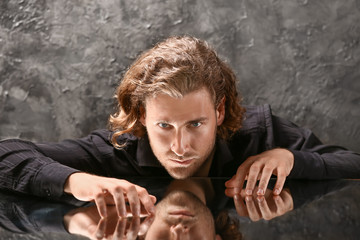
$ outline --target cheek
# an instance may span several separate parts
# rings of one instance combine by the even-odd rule
[[[150,140],[155,148],[160,149],[169,148],[170,146],[170,134],[164,133],[165,132],[160,132],[155,129],[147,129],[148,135]]]
[[[214,139],[216,135],[217,127],[214,123],[213,125],[211,125],[206,128],[201,132],[201,136],[199,136],[199,138],[201,137],[203,141],[212,141],[212,139]]]

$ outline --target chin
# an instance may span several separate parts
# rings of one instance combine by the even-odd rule
[[[171,177],[175,178],[173,179],[178,179],[180,180],[188,178],[192,176],[193,175],[192,173],[188,171],[178,170],[171,169],[167,169],[167,170]]]
[[[172,178],[180,180],[185,179],[189,177],[189,175],[182,174],[172,173],[169,172],[169,173]]]

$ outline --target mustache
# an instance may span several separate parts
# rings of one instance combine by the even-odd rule
[[[182,156],[179,156],[173,153],[174,152],[169,152],[167,155],[168,158],[178,161],[186,160],[191,159],[195,159],[200,158],[195,154],[190,153],[186,153]]]

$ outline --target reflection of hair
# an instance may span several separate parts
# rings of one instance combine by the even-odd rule
[[[239,229],[239,225],[240,225],[238,220],[234,218],[231,218],[228,211],[225,210],[220,212],[216,218],[215,223],[216,233],[221,236],[222,239],[241,240],[243,237]]]
[[[109,123],[112,130],[117,132],[113,133],[112,142],[117,147],[116,138],[122,134],[127,133],[131,133],[139,137],[145,135],[145,128],[139,121],[145,102],[145,98],[155,96],[160,93],[168,95],[172,97],[179,98],[195,90],[205,87],[209,90],[216,107],[219,104],[223,97],[226,96],[225,107],[225,118],[223,123],[218,129],[217,133],[219,137],[226,138],[241,127],[243,114],[245,110],[241,107],[239,97],[236,88],[236,78],[232,70],[221,60],[218,57],[214,50],[209,47],[207,43],[193,37],[184,36],[182,37],[171,37],[162,42],[157,44],[156,46],[140,55],[138,59],[134,62],[126,73],[117,90],[117,98],[119,106],[117,113],[110,117]]]

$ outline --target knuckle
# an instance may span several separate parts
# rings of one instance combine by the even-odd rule
[[[113,190],[114,194],[121,195],[123,194],[123,190],[122,187],[118,186],[115,186]]]
[[[248,167],[242,164],[242,165],[239,166],[237,172],[238,173],[242,173],[246,171]]]
[[[147,196],[148,194],[147,190],[144,188],[140,188],[137,190],[139,195],[142,196]]]
[[[103,198],[104,195],[103,192],[95,192],[94,195],[95,200],[96,199],[100,199]]]
[[[263,172],[273,172],[273,168],[274,170],[273,166],[267,165],[265,167],[264,165]]]
[[[134,185],[132,184],[128,186],[126,190],[128,192],[132,192],[136,191],[136,189]]]
[[[116,180],[119,184],[120,185],[125,186],[131,183],[126,180],[122,179],[116,179]]]
[[[119,192],[122,191],[122,187],[118,185],[115,185],[113,188],[113,189],[115,192]]]
[[[259,187],[262,188],[263,188],[267,187],[268,183],[266,180],[261,180],[259,183]]]
[[[261,169],[261,167],[257,164],[253,164],[250,168],[250,172],[259,172]]]
[[[249,157],[246,159],[246,162],[250,162],[255,161],[258,157],[258,155],[254,155]]]

